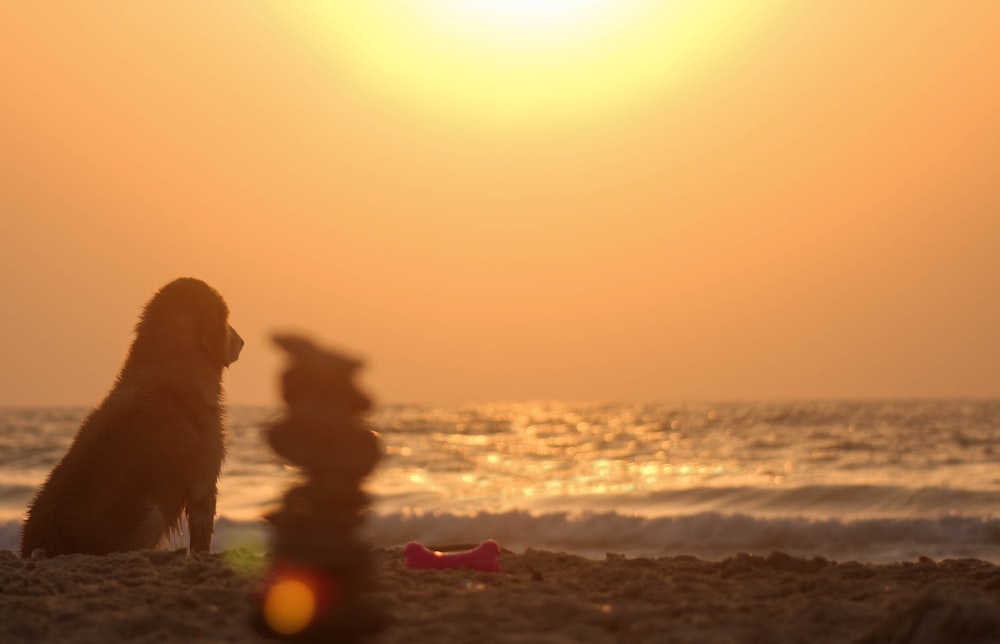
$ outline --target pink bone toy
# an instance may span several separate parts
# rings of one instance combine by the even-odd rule
[[[404,549],[404,554],[407,566],[414,569],[447,569],[464,567],[485,572],[501,572],[499,559],[500,547],[494,540],[490,539],[483,542],[478,546],[470,550],[450,553],[430,550],[422,544],[417,542],[409,542]]]

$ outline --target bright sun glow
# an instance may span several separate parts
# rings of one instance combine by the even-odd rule
[[[725,0],[401,0],[394,2],[328,2],[321,17],[310,25],[330,48],[336,67],[365,89],[450,121],[466,121],[504,128],[565,126],[611,116],[617,110],[660,98],[710,70],[715,61],[732,54],[746,36],[783,0],[763,0],[759,3]]]
[[[444,19],[467,23],[465,27],[477,30],[485,34],[504,34],[508,38],[543,37],[556,40],[580,28],[614,6],[613,0],[439,0],[436,10]]]

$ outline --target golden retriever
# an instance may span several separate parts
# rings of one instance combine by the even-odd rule
[[[210,551],[216,508],[217,482],[225,452],[221,380],[223,369],[237,359],[244,342],[228,322],[228,307],[219,293],[198,278],[180,278],[162,287],[146,305],[135,330],[134,339],[114,386],[101,404],[89,414],[78,431],[67,454],[57,464],[30,505],[22,530],[21,554],[28,557],[38,548],[48,556],[73,553],[98,554],[156,547],[166,535],[179,529],[183,513],[187,518],[192,553]]]

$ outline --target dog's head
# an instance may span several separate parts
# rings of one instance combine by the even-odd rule
[[[133,358],[143,353],[187,360],[203,360],[213,367],[222,368],[236,361],[244,344],[243,340],[228,322],[229,308],[219,293],[203,281],[193,278],[179,278],[162,287],[147,304],[136,328],[136,336],[133,348]]]

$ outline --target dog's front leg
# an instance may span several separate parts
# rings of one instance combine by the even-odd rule
[[[192,495],[186,506],[186,511],[190,536],[189,552],[210,552],[216,509],[217,488],[213,485],[210,490],[206,490],[199,494]]]

